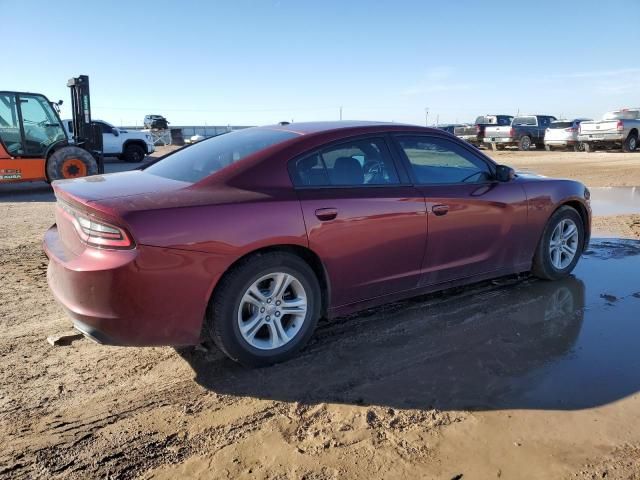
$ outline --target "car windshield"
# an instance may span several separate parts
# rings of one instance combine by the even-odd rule
[[[145,169],[145,172],[171,179],[194,183],[201,180],[250,155],[273,145],[296,137],[297,133],[259,128],[250,128],[217,136],[185,148],[170,155]]]
[[[552,122],[549,127],[549,128],[554,129],[559,129],[568,128],[573,126],[573,123],[569,121],[560,121],[556,122]]]
[[[640,110],[625,110],[621,111],[618,111],[606,113],[603,117],[603,120],[631,120],[640,118]]]

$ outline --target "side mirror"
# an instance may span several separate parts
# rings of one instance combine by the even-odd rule
[[[507,182],[512,180],[515,176],[515,170],[509,166],[503,165],[497,165],[496,170],[496,179],[501,182]]]
[[[112,128],[112,132],[114,136],[118,137],[119,135],[119,131],[116,127]]]

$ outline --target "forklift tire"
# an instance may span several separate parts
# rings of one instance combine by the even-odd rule
[[[81,148],[74,146],[66,146],[54,152],[48,159],[46,165],[46,172],[48,181],[52,182],[56,180],[76,178],[98,174],[98,166],[96,161],[92,154]]]
[[[145,156],[146,156],[146,152],[144,148],[137,144],[130,144],[126,145],[125,149],[122,155],[122,159],[127,162],[134,163],[138,163],[144,160]]]

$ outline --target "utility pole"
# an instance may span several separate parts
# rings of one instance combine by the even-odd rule
[[[340,106],[339,109],[339,117],[341,121],[343,118],[343,106]]]
[[[425,107],[425,126],[429,127],[428,126],[428,122],[429,108],[427,107]]]
[[[439,113],[436,117],[436,127],[440,126],[439,125]]]

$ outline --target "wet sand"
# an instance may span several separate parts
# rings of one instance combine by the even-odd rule
[[[3,288],[0,307],[0,478],[262,478],[266,479],[391,478],[580,478],[630,479],[640,477],[640,374],[640,322],[640,242],[637,236],[640,215],[600,216],[594,222],[596,237],[571,278],[557,282],[542,282],[522,275],[388,305],[353,316],[322,322],[311,344],[292,361],[266,369],[246,371],[211,348],[122,348],[98,346],[83,338],[63,348],[47,344],[46,336],[70,330],[70,324],[46,287],[46,261],[40,246],[43,231],[52,223],[53,206],[43,188],[43,200],[32,202],[33,194],[19,190],[0,198],[0,283]]]

